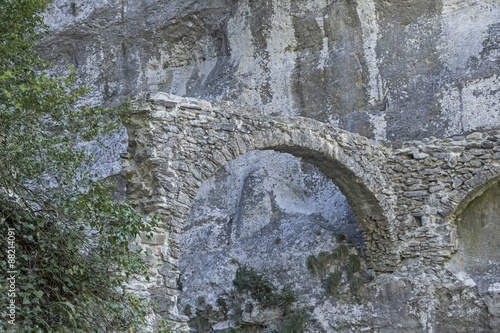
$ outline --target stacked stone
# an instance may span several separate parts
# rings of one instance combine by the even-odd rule
[[[270,149],[293,154],[315,165],[337,185],[348,199],[365,240],[368,263],[377,271],[393,271],[405,258],[420,257],[439,262],[448,259],[456,249],[456,235],[453,217],[461,208],[500,174],[500,134],[492,135],[474,133],[466,137],[438,140],[434,138],[404,143],[400,149],[394,149],[352,133],[338,129],[308,118],[269,119],[214,109],[210,103],[163,94],[158,94],[140,105],[132,117],[133,125],[129,127],[129,151],[124,161],[124,175],[129,184],[129,197],[138,208],[147,214],[155,214],[164,218],[164,222],[153,239],[142,237],[138,241],[154,258],[148,259],[154,276],[153,283],[138,282],[135,286],[145,295],[149,295],[159,304],[157,311],[171,320],[181,323],[188,319],[177,314],[176,301],[180,292],[178,262],[181,252],[179,245],[184,222],[199,188],[204,181],[214,175],[217,169],[238,156],[255,149]]]
[[[156,285],[141,283],[135,285],[145,295],[149,294],[159,305],[156,311],[179,323],[186,319],[177,315],[176,300],[179,293],[178,276],[179,245],[183,224],[196,194],[203,181],[214,175],[217,169],[238,156],[254,149],[273,149],[294,154],[312,162],[333,179],[352,198],[351,203],[370,245],[368,251],[376,265],[383,267],[389,262],[392,268],[398,263],[395,257],[387,259],[386,252],[393,244],[393,229],[385,217],[390,209],[390,196],[365,190],[369,188],[385,188],[385,180],[379,167],[386,158],[387,149],[381,145],[374,145],[364,138],[357,135],[329,127],[319,122],[304,118],[294,118],[286,120],[260,119],[213,109],[209,103],[160,94],[141,105],[132,117],[133,126],[129,128],[130,141],[128,154],[124,158],[124,175],[129,185],[129,197],[136,207],[150,215],[156,214],[164,218],[165,222],[152,240],[142,237],[137,241],[158,259],[150,261]],[[385,211],[379,208],[377,197],[383,197]],[[369,182],[370,186],[365,186],[364,182]]]
[[[388,158],[388,166],[393,172],[391,181],[398,197],[398,203],[396,207],[398,231],[402,258],[421,256],[434,261],[442,261],[450,258],[457,248],[456,229],[454,218],[468,203],[497,181],[500,168],[500,133],[492,135],[477,132],[466,136],[457,136],[449,139],[439,140],[433,137],[419,141],[406,142]]]

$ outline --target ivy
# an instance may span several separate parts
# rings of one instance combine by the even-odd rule
[[[92,156],[77,147],[76,142],[95,140],[118,129],[132,109],[126,104],[114,109],[79,106],[78,101],[89,90],[75,85],[75,70],[70,68],[69,76],[61,77],[48,73],[49,67],[34,50],[36,43],[47,30],[41,16],[49,1],[43,0],[2,0],[0,4],[0,247],[0,270],[2,277],[0,299],[0,310],[3,314],[0,323],[0,331],[33,332],[50,332],[69,331],[73,332],[140,331],[146,323],[148,307],[144,301],[124,292],[121,287],[130,275],[147,277],[147,268],[138,252],[130,252],[128,248],[130,240],[140,233],[150,233],[157,222],[147,222],[128,203],[112,201],[110,184],[99,182],[84,167],[91,162]],[[5,311],[13,299],[15,308],[15,321],[10,323]],[[12,246],[11,257],[3,250]],[[15,284],[7,283],[12,274]]]

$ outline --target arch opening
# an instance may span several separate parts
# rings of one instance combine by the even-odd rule
[[[288,153],[301,158],[318,168],[321,172],[335,183],[346,197],[354,214],[360,230],[367,233],[371,228],[367,223],[369,219],[378,220],[386,220],[378,201],[375,196],[377,188],[368,189],[358,175],[357,175],[346,166],[337,160],[331,158],[309,148],[285,146],[278,146],[268,148],[281,152]]]
[[[500,180],[500,174],[497,175],[486,180],[481,182],[479,186],[477,186],[473,189],[464,195],[455,209],[448,215],[453,216],[458,216],[476,199],[480,197],[492,187],[498,184]],[[484,176],[480,175],[477,179],[472,180],[476,182],[481,181]]]
[[[253,150],[236,158],[222,167],[200,187],[184,227],[181,242],[182,253],[179,263],[180,278],[182,289],[178,305],[180,312],[186,314],[186,308],[192,308],[191,325],[196,325],[195,309],[205,309],[205,305],[200,305],[200,297],[218,313],[219,319],[229,315],[231,309],[222,309],[219,303],[230,304],[232,284],[238,266],[248,266],[265,275],[274,284],[280,288],[289,284],[303,297],[325,297],[322,279],[315,278],[306,265],[308,256],[333,250],[341,243],[350,243],[351,253],[361,253],[364,247],[362,236],[346,198],[330,178],[313,165],[300,158],[282,152]],[[272,312],[262,311],[259,318],[246,318],[257,327],[267,321],[272,321]],[[252,315],[243,311],[246,316]]]
[[[449,268],[458,272],[463,271],[477,283],[480,292],[487,292],[490,287],[500,283],[500,239],[500,184],[499,177],[495,177],[470,193],[458,207],[455,217],[455,224],[457,229],[458,239],[458,249],[451,260],[448,263]]]

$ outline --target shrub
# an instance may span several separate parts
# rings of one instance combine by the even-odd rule
[[[75,86],[75,70],[67,78],[48,74],[49,65],[43,61],[35,51],[35,43],[45,31],[42,14],[49,0],[5,0],[0,3],[0,235],[5,236],[11,232],[13,238],[11,251],[15,254],[15,262],[9,262],[6,251],[0,251],[0,272],[17,271],[15,296],[11,297],[5,292],[0,292],[0,305],[15,299],[16,309],[15,327],[0,320],[0,331],[34,332],[67,331],[77,332],[141,330],[146,324],[148,303],[124,292],[121,287],[129,276],[136,275],[147,278],[148,271],[139,251],[129,252],[129,241],[141,233],[149,234],[156,224],[145,221],[128,203],[112,201],[110,184],[95,181],[96,176],[88,173],[84,167],[91,162],[92,156],[76,146],[77,141],[94,140],[119,128],[121,121],[132,109],[126,105],[113,109],[78,106],[78,99],[89,90]]]
[[[314,274],[317,275],[319,275],[318,268],[319,265],[318,260],[315,255],[309,255],[307,259],[307,266],[310,271]]]
[[[360,288],[363,284],[363,281],[361,277],[357,276],[350,281],[349,285],[350,289],[353,294],[356,294]]]
[[[191,316],[192,314],[192,310],[190,305],[188,304],[187,303],[184,307],[184,310],[183,311],[186,316]]]
[[[333,257],[330,253],[323,251],[316,256],[312,255],[308,256],[307,261],[307,266],[310,271],[314,274],[320,277],[324,276],[327,272],[330,264],[334,258]]]
[[[326,281],[326,288],[328,293],[330,294],[334,294],[337,290],[340,284],[342,276],[342,272],[338,271],[335,272],[330,274]]]
[[[252,297],[266,307],[281,306],[286,313],[291,304],[296,300],[295,294],[291,288],[285,286],[279,293],[275,286],[261,275],[256,273],[252,268],[248,268],[245,266],[241,266],[237,270],[233,284],[238,292],[249,292]]]
[[[356,255],[350,255],[348,259],[348,262],[346,266],[346,270],[348,278],[349,279],[351,279],[354,275],[356,273],[360,271],[361,269],[361,265],[359,257]]]
[[[304,312],[301,312],[297,313],[293,313],[289,314],[285,317],[281,326],[280,333],[301,333],[304,331],[304,327],[305,323],[309,320],[310,316],[308,313]]]
[[[342,244],[340,245],[338,245],[332,252],[332,257],[335,259],[340,259],[344,257],[344,256],[348,254],[348,249],[346,245]]]

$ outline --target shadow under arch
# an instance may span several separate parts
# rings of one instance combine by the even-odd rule
[[[315,151],[309,148],[281,146],[271,147],[261,150],[274,150],[280,152],[287,153],[301,158],[307,162],[315,166],[338,186],[341,191],[346,197],[356,218],[360,231],[367,232],[370,230],[369,219],[382,222],[387,222],[382,209],[372,190],[370,190],[354,172],[338,161]]]

